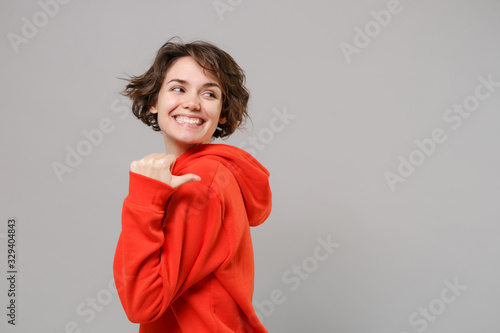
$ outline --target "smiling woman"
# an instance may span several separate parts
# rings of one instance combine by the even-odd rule
[[[173,63],[167,72],[164,82],[159,93],[156,106],[151,107],[150,112],[157,115],[158,124],[163,133],[166,149],[177,157],[192,146],[203,143],[210,143],[217,126],[225,123],[226,119],[220,116],[222,103],[221,99],[222,95],[217,78],[207,72],[189,55],[178,59]]]
[[[154,153],[131,163],[129,193],[123,204],[122,229],[116,250],[113,270],[118,293],[129,320],[140,324],[140,332],[268,332],[260,322],[252,305],[254,282],[254,263],[250,227],[260,225],[271,213],[271,195],[268,170],[244,150],[224,144],[211,144],[212,138],[229,136],[238,128],[247,116],[248,90],[244,87],[245,73],[227,53],[208,43],[199,41],[187,44],[167,42],[159,51],[153,65],[144,75],[131,78],[124,92],[133,102],[132,111],[140,119],[155,130],[162,132],[167,153]]]
[[[169,42],[162,46],[158,52],[155,61],[147,72],[139,76],[132,76],[123,94],[133,100],[132,112],[146,124],[150,126],[156,131],[161,130],[158,124],[156,113],[151,113],[150,109],[157,104],[159,93],[165,82],[165,77],[171,70],[173,63],[184,57],[192,57],[198,65],[204,69],[204,74],[211,76],[209,84],[217,84],[221,94],[219,98],[221,102],[221,117],[227,120],[213,134],[214,138],[224,138],[232,134],[244,121],[248,117],[247,108],[249,93],[245,86],[245,74],[231,56],[214,45],[201,41],[197,41],[186,44]],[[182,81],[182,78],[170,77]]]

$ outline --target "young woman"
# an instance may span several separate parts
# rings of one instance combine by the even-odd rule
[[[143,75],[131,77],[123,94],[131,98],[133,113],[146,124],[163,133],[166,153],[151,154],[140,160],[132,162],[129,177],[129,193],[123,203],[122,228],[114,259],[114,278],[123,307],[130,321],[140,324],[140,332],[267,332],[257,317],[252,304],[254,281],[254,263],[250,227],[262,224],[271,212],[271,193],[269,185],[269,172],[248,153],[239,148],[224,144],[211,144],[213,138],[229,136],[239,127],[247,116],[248,91],[244,86],[245,78],[244,73],[231,56],[214,45],[199,41],[186,44],[169,41],[161,47],[151,68]]]

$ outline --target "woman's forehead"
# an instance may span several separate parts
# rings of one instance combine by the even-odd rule
[[[170,80],[175,77],[176,78],[183,81],[190,82],[194,80],[205,80],[212,83],[219,83],[219,80],[209,71],[200,66],[196,60],[190,56],[186,56],[175,60],[168,69],[165,78]]]

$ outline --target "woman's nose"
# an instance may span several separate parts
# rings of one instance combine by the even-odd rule
[[[199,110],[200,108],[200,103],[199,96],[196,94],[187,94],[185,95],[185,99],[183,102],[183,107],[192,110]]]

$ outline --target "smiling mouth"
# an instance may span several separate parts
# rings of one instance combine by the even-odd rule
[[[175,122],[177,122],[181,124],[187,124],[199,126],[203,124],[204,122],[204,120],[200,118],[194,118],[183,116],[177,116],[173,118],[177,121]]]

